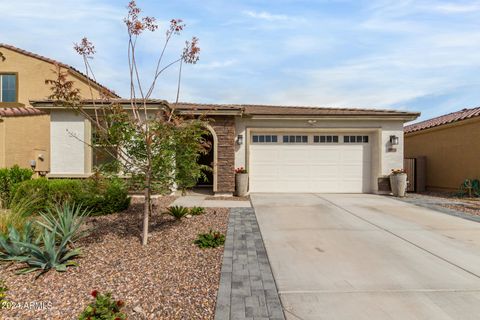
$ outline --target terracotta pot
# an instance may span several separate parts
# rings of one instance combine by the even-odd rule
[[[235,178],[236,195],[240,197],[245,196],[247,195],[248,189],[248,173],[236,173]]]
[[[407,185],[407,174],[405,173],[400,173],[398,174],[392,174],[390,175],[390,179],[391,189],[394,196],[399,197],[405,197]]]

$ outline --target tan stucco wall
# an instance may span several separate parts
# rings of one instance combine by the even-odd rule
[[[50,135],[49,128],[49,115],[39,115],[41,116],[15,117],[4,119],[5,133],[5,159],[4,166],[9,167],[18,164],[19,166],[29,168],[30,166],[30,160],[34,159],[38,162],[40,161],[34,157],[35,150],[42,150],[46,151],[45,157],[46,155],[45,163],[49,164],[48,153],[49,155],[49,139]],[[49,166],[47,164],[47,170]]]
[[[0,168],[6,167],[5,166],[5,132],[4,134],[5,126],[4,119],[0,119]]]
[[[38,100],[45,99],[51,94],[50,85],[45,84],[45,80],[50,79],[56,79],[57,75],[57,70],[54,64],[1,47],[0,51],[5,58],[5,62],[0,60],[0,73],[10,72],[14,73],[18,73],[18,103],[28,106],[30,100]],[[87,83],[85,79],[70,73],[69,79],[76,82],[76,87],[80,89],[81,96],[85,98],[91,98]],[[94,90],[94,98],[99,98],[99,94],[98,90]],[[7,104],[0,103],[0,107]],[[66,69],[61,70],[66,72]]]
[[[434,190],[457,190],[462,182],[467,178],[480,178],[480,118],[462,121],[451,125],[447,125],[411,134],[405,134],[405,157],[410,158],[421,156],[426,156],[426,183],[427,189]]]
[[[3,118],[0,124],[0,167],[9,167],[16,164],[22,167],[30,168],[30,162],[33,158],[35,150],[47,150],[47,167],[50,167],[49,157],[50,151],[50,115],[43,116],[15,117]],[[0,103],[0,107],[17,107],[30,106],[29,101],[45,99],[51,94],[50,85],[45,84],[45,80],[50,79],[56,79],[57,75],[57,68],[54,64],[14,51],[0,46],[0,51],[5,58],[5,61],[0,60],[0,73],[17,73],[18,91],[18,103],[13,104],[7,103]],[[79,89],[82,97],[87,98],[91,98],[90,90],[86,79],[74,73],[69,72],[69,80],[75,81],[75,87]],[[94,98],[100,98],[99,90],[94,89],[93,94]],[[68,69],[62,69],[63,72]]]

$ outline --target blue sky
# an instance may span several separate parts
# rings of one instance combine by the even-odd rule
[[[138,52],[142,78],[146,84],[151,80],[156,59],[164,37],[164,30],[170,18],[183,18],[188,27],[170,48],[170,58],[179,53],[185,40],[197,35],[202,50],[199,64],[184,68],[181,101],[212,103],[257,103],[266,104],[390,108],[421,111],[423,119],[468,107],[480,105],[480,1],[473,1],[341,0],[273,0],[253,1],[186,0],[166,1],[139,0],[138,4],[146,13],[158,19],[161,30],[153,34],[146,34],[139,42]],[[0,12],[3,12],[0,42],[4,42],[68,63],[82,70],[82,61],[72,49],[73,43],[86,36],[95,43],[97,54],[92,63],[98,80],[123,96],[128,96],[129,88],[126,54],[126,34],[122,20],[125,15],[127,1],[87,0],[0,0]],[[159,98],[174,99],[176,71],[172,69],[160,82],[153,95]]]

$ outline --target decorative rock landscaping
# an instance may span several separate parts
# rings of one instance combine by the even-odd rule
[[[79,266],[69,268],[64,273],[51,271],[35,280],[35,274],[23,275],[14,274],[18,265],[0,265],[0,272],[8,287],[7,299],[13,303],[10,308],[1,310],[1,319],[77,319],[79,314],[91,301],[90,291],[112,292],[114,298],[125,302],[124,310],[129,319],[213,319],[224,248],[200,249],[193,243],[199,233],[209,232],[210,229],[225,233],[227,228],[228,210],[223,208],[206,209],[206,213],[177,221],[169,216],[156,214],[151,219],[149,244],[144,248],[139,240],[142,204],[133,204],[128,211],[105,216],[89,218],[87,226],[94,228],[92,234],[78,243],[83,249],[82,259],[77,259]],[[156,212],[160,213],[176,199],[172,197],[160,197],[155,204]]]

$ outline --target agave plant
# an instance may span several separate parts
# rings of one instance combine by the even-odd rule
[[[63,239],[67,238],[69,239],[67,244],[72,245],[80,239],[88,235],[88,230],[82,230],[81,228],[90,213],[88,209],[84,209],[79,205],[66,203],[66,204],[56,206],[51,209],[47,209],[46,213],[42,213],[40,214],[44,221],[38,221],[36,222],[47,230],[51,232],[55,231],[56,237],[59,242]]]
[[[8,226],[8,235],[0,234],[0,261],[15,261],[19,257],[24,256],[28,254],[30,250],[26,244],[33,244],[38,245],[41,240],[37,237],[35,240],[35,234],[34,229],[31,222],[27,222],[24,226],[19,232],[14,226]]]
[[[42,247],[36,244],[19,242],[18,245],[28,248],[28,253],[25,255],[16,257],[14,261],[25,263],[29,266],[19,270],[18,274],[24,274],[36,271],[40,271],[36,278],[52,269],[61,272],[66,271],[67,267],[77,265],[73,258],[81,254],[81,250],[79,248],[73,249],[68,248],[68,244],[71,240],[71,234],[68,234],[63,237],[57,246],[57,240],[58,232],[55,227],[53,230],[44,229],[41,239]]]
[[[203,207],[199,207],[195,206],[190,209],[190,214],[193,215],[200,215],[205,213],[205,208]]]
[[[166,212],[165,213],[172,216],[176,219],[179,220],[185,216],[189,214],[189,212],[188,208],[181,206],[170,206],[172,207],[168,207]]]

